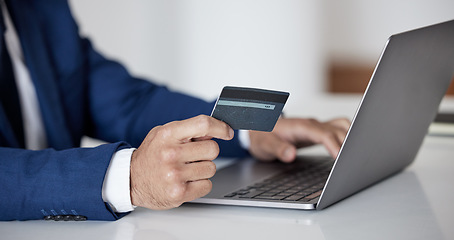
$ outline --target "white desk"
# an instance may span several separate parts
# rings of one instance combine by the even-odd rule
[[[300,239],[454,239],[454,173],[454,138],[427,137],[423,146],[415,162],[403,172],[321,211],[307,211],[189,204],[169,211],[153,211],[140,208],[117,222],[56,222],[50,221],[0,222],[0,239],[120,239],[124,240],[135,239],[247,239],[285,239],[292,236]]]

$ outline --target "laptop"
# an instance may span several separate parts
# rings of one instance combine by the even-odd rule
[[[278,162],[261,162],[250,158],[238,160],[233,164],[219,170],[212,179],[213,189],[209,194],[194,201],[196,203],[300,209],[323,209],[401,171],[413,161],[427,133],[429,126],[437,114],[439,105],[449,86],[454,74],[454,20],[390,36],[388,40],[361,101],[340,151],[335,160],[328,157],[300,156],[292,165]]]

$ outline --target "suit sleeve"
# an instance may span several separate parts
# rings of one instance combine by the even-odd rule
[[[107,144],[94,148],[77,148],[58,151],[51,149],[36,151],[0,147],[0,220],[26,220],[41,219],[49,215],[78,215],[85,216],[89,220],[114,220],[121,217],[113,212],[107,204],[103,202],[101,189],[107,168],[114,152],[130,145],[120,142],[111,144]]]
[[[153,127],[173,121],[187,119],[201,114],[210,115],[215,102],[207,102],[192,96],[168,90],[167,88],[142,79],[132,77],[124,67],[119,63],[105,58],[93,49],[91,43],[83,38],[84,46],[88,60],[89,91],[91,124],[89,135],[109,142],[120,141],[126,141],[134,147],[138,147],[146,135]],[[241,148],[236,132],[234,139],[230,141],[217,140],[221,150],[220,155],[226,157],[241,157],[247,155],[247,151]]]
[[[81,134],[90,136],[110,142],[125,141],[137,148],[146,135],[153,127],[173,121],[186,119],[202,114],[209,115],[215,102],[207,102],[195,97],[169,90],[165,87],[146,80],[131,76],[127,70],[120,63],[106,58],[97,52],[89,40],[80,36],[78,27],[71,13],[66,1],[55,0],[51,2],[45,1],[32,1],[28,3],[34,5],[34,11],[38,11],[42,22],[45,26],[46,37],[57,76],[65,76],[59,81],[66,83],[61,85],[62,90],[71,97],[63,96],[65,106],[70,116],[79,108],[83,109],[84,121]],[[247,152],[241,148],[236,137],[231,141],[225,142],[219,141],[222,156],[244,156]],[[83,97],[83,102],[74,107],[77,96],[71,91],[71,87],[76,88],[76,83]],[[79,125],[78,116],[72,116],[67,120],[70,125]],[[80,85],[84,86],[84,91],[80,90]],[[77,129],[76,134],[80,133]]]

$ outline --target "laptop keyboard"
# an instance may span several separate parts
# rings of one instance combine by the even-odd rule
[[[259,182],[231,193],[224,196],[226,198],[233,198],[269,200],[297,202],[308,202],[320,196],[333,164],[332,160],[328,162],[325,161],[321,163],[310,163],[285,171]]]

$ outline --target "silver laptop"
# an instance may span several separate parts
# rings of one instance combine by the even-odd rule
[[[437,113],[439,105],[454,75],[454,20],[394,35],[389,38],[383,51],[338,155],[335,161],[321,157],[317,158],[300,156],[294,164],[285,164],[277,162],[267,163],[257,161],[253,159],[242,159],[227,167],[220,169],[212,179],[213,189],[209,194],[192,202],[201,203],[298,209],[322,209],[380,181],[401,171],[413,161],[420,147],[430,125]]]

